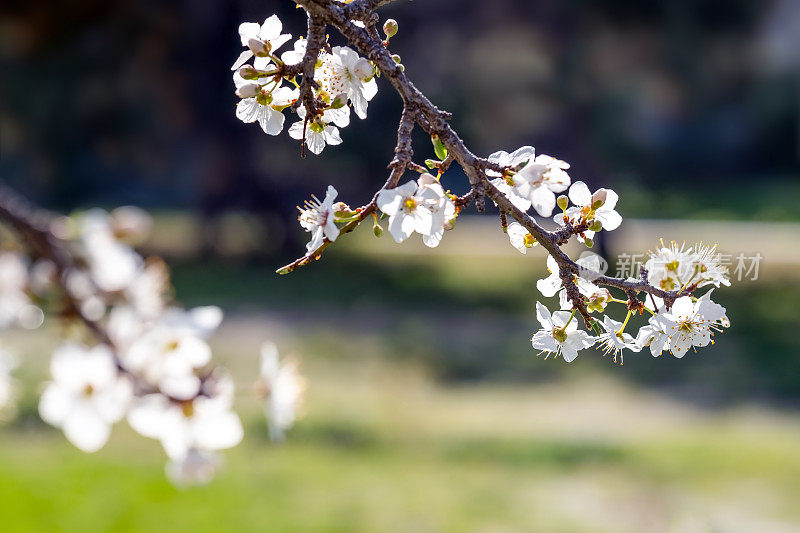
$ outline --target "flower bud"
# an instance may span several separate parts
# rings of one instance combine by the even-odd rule
[[[604,187],[596,191],[592,196],[591,201],[591,205],[592,209],[596,209],[602,206],[606,201],[607,195],[607,191]]]
[[[588,227],[589,230],[596,232],[602,230],[602,223],[598,220],[593,220]]]
[[[399,64],[401,63],[401,58],[399,54],[394,54],[391,56],[394,61]]]
[[[239,76],[246,80],[253,80],[258,79],[259,73],[254,67],[250,65],[246,65],[239,69],[238,72]]]
[[[593,245],[593,240],[590,238],[586,238],[584,239],[584,243],[587,247],[591,248]]]
[[[381,237],[383,234],[383,227],[376,223],[373,227],[373,232],[376,238],[377,237]]]
[[[359,79],[363,81],[367,81],[373,77],[374,73],[374,68],[372,64],[366,59],[362,57],[357,60],[353,67],[353,72]]]
[[[335,97],[330,103],[330,109],[337,109],[341,108],[345,106],[348,98],[346,93],[341,93]]]
[[[251,38],[248,42],[248,47],[255,56],[260,57],[267,57],[269,54],[271,46],[270,46],[269,42],[265,42],[259,39]]]
[[[399,28],[397,21],[393,19],[387,19],[383,26],[383,30],[388,39],[389,38],[393,37],[397,32]]]
[[[255,83],[249,83],[240,87],[236,91],[236,95],[241,98],[253,98],[258,94],[260,90],[260,86]]]
[[[557,205],[563,210],[561,211],[566,211],[568,204],[568,197],[564,195],[560,195],[557,199]]]

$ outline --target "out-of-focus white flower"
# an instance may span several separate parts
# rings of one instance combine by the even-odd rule
[[[713,333],[729,325],[725,312],[725,308],[710,300],[710,291],[694,302],[688,295],[676,299],[669,311],[664,313],[660,319],[665,326],[665,330],[670,337],[669,342],[670,349],[674,356],[680,358],[693,346],[705,346],[712,342]]]
[[[144,210],[135,206],[122,206],[112,210],[110,214],[113,229],[116,236],[130,243],[137,244],[142,242],[147,236],[152,228],[153,222],[152,217]]]
[[[121,291],[127,288],[136,276],[141,264],[141,258],[133,249],[117,240],[113,231],[112,222],[108,213],[100,209],[92,209],[81,214],[79,218],[79,236],[92,281],[101,290],[107,292]]]
[[[194,371],[208,364],[211,359],[211,350],[207,343],[189,331],[181,329],[158,325],[145,333],[130,346],[124,355],[124,362],[127,368],[159,388],[163,393],[179,399],[188,399],[193,397],[199,392],[201,381]]]
[[[604,353],[604,356],[610,353],[613,354],[615,363],[617,361],[617,357],[621,355],[623,349],[629,349],[635,352],[640,352],[641,347],[631,335],[623,331],[623,323],[612,319],[609,316],[605,315],[601,324],[605,332],[598,337],[600,348]]]
[[[537,156],[520,170],[513,178],[515,191],[517,195],[530,201],[535,210],[542,216],[549,217],[556,205],[556,198],[555,193],[562,192],[570,186],[570,176],[564,171],[570,167],[566,162],[542,154]]]
[[[265,388],[267,399],[265,406],[265,414],[269,425],[270,439],[276,442],[282,442],[285,437],[285,432],[292,427],[298,415],[298,411],[302,403],[305,390],[305,380],[300,374],[297,362],[293,360],[280,360],[277,348],[273,342],[263,343],[261,350],[261,383]]]
[[[16,358],[12,354],[1,348],[0,349],[0,422],[12,418],[16,411],[16,383],[11,374],[17,364]]]
[[[201,396],[181,402],[174,402],[160,394],[152,394],[144,396],[133,403],[128,414],[128,421],[133,429],[144,436],[159,439],[169,458],[175,461],[182,461],[194,450],[206,452],[230,448],[238,444],[243,436],[243,429],[240,419],[232,410],[232,383],[225,383],[222,391],[211,396]]]
[[[28,272],[26,263],[20,254],[9,251],[1,251],[0,256],[0,330],[18,324],[32,329],[39,326],[40,322],[34,324],[31,320],[32,314],[39,309],[32,305],[26,291],[28,284]]]
[[[42,394],[39,405],[39,413],[44,421],[63,430],[68,440],[83,451],[93,452],[101,448],[109,438],[111,425],[123,417],[132,397],[132,386],[127,378],[119,376],[114,359],[108,347],[101,344],[90,349],[74,344],[65,344],[54,352],[50,367],[53,380]]]
[[[333,186],[328,186],[324,200],[320,201],[312,195],[312,201],[307,201],[299,217],[300,225],[308,232],[312,234],[311,239],[307,245],[307,251],[312,252],[321,246],[325,237],[330,241],[335,241],[339,234],[339,229],[334,222],[335,218],[335,212],[333,206],[338,193]]]
[[[577,322],[572,313],[565,311],[557,311],[551,314],[549,310],[539,302],[537,302],[537,318],[543,328],[534,334],[531,340],[533,347],[543,353],[549,354],[562,355],[565,361],[570,362],[576,358],[579,350],[590,347],[595,343],[596,339],[584,331],[577,329]]]
[[[263,24],[253,23],[242,23],[239,27],[239,33],[242,46],[249,48],[243,51],[232,66],[230,70],[235,70],[242,66],[254,55],[249,46],[251,39],[257,39],[268,45],[269,51],[274,55],[281,46],[291,39],[291,34],[281,34],[282,28],[282,23],[276,15],[272,15],[266,19]],[[256,57],[254,64],[255,68],[260,69],[264,69],[271,61],[268,57]]]
[[[128,345],[122,355],[127,368],[160,389],[163,393],[179,399],[189,399],[198,394],[201,382],[194,371],[210,363],[211,351],[205,340],[216,330],[222,319],[222,311],[216,306],[196,307],[188,311],[177,308],[167,309],[155,323],[142,322],[138,315],[124,309],[116,310],[109,318],[109,330],[113,339],[123,339],[122,347]]]
[[[165,468],[166,476],[175,487],[183,488],[193,486],[202,486],[207,484],[212,481],[220,467],[221,461],[219,454],[212,452],[199,450],[195,448],[190,448],[184,456],[176,459],[168,458]]]
[[[169,288],[169,276],[166,265],[162,261],[149,259],[137,273],[125,291],[125,295],[128,302],[141,318],[148,320],[156,319],[165,309],[165,296]]]

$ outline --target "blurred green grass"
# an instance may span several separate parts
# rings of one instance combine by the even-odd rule
[[[213,343],[216,356],[232,373],[238,385],[237,409],[246,424],[245,442],[225,454],[226,465],[209,487],[178,490],[165,481],[161,448],[119,423],[108,446],[94,455],[82,454],[36,416],[37,393],[54,339],[39,332],[18,332],[3,339],[25,359],[17,375],[23,386],[19,417],[0,429],[0,510],[3,531],[565,531],[792,531],[800,529],[800,416],[798,410],[800,362],[792,336],[793,324],[800,323],[800,284],[773,276],[717,292],[717,299],[727,306],[735,327],[721,335],[713,348],[679,359],[632,354],[622,367],[589,352],[572,364],[536,358],[527,339],[534,326],[535,280],[544,273],[541,257],[443,256],[364,256],[357,243],[331,249],[322,262],[281,278],[273,273],[278,261],[177,263],[173,270],[176,293],[185,305],[220,304],[228,315]],[[274,338],[285,353],[297,353],[309,378],[309,395],[302,418],[281,447],[270,444],[260,408],[251,390],[260,342]]]
[[[237,410],[247,425],[244,443],[225,453],[225,466],[210,486],[181,490],[171,487],[163,475],[164,454],[155,442],[136,436],[124,422],[118,425],[107,448],[89,456],[70,446],[59,432],[44,425],[35,415],[37,383],[46,376],[47,344],[38,333],[20,333],[8,340],[26,357],[20,417],[0,431],[0,507],[4,531],[419,531],[700,531],[790,531],[800,525],[800,415],[746,401],[727,408],[710,409],[627,384],[619,379],[585,371],[539,385],[496,382],[448,383],[437,380],[420,360],[404,359],[384,337],[355,336],[345,331],[309,332],[309,323],[290,327],[267,314],[235,312],[214,339],[214,352],[238,382]],[[251,390],[259,342],[278,331],[284,353],[300,353],[310,389],[303,416],[282,446],[270,444],[259,405]],[[565,366],[536,359],[541,366]]]
[[[137,436],[122,422],[106,448],[90,456],[71,447],[59,433],[28,416],[0,432],[0,510],[5,531],[424,531],[661,531],[693,520],[727,531],[769,531],[776,523],[788,528],[800,525],[800,513],[795,504],[800,492],[800,455],[798,417],[751,406],[723,411],[704,411],[610,381],[589,378],[538,387],[489,384],[462,386],[435,384],[419,368],[376,358],[331,361],[323,354],[306,355],[303,366],[311,379],[306,413],[283,446],[270,445],[257,402],[248,392],[247,369],[256,358],[239,354],[241,331],[223,331],[214,346],[233,371],[242,390],[237,406],[246,423],[246,441],[225,454],[226,465],[209,487],[181,490],[171,487],[163,476],[163,455],[156,443]],[[24,405],[34,407],[33,390]]]

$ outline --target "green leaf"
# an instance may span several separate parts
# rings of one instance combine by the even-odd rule
[[[439,136],[432,136],[431,138],[435,153],[438,158],[443,161],[447,158],[448,153],[447,149],[438,137]]]

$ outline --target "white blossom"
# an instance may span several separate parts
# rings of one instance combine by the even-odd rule
[[[235,63],[232,65],[231,70],[236,70],[246,63],[254,54],[249,48],[249,44],[251,39],[257,39],[269,45],[270,52],[274,55],[281,46],[291,39],[291,34],[281,34],[282,28],[282,23],[276,15],[272,15],[266,19],[263,24],[253,23],[242,23],[239,27],[239,33],[242,45],[248,48],[240,54]],[[270,63],[270,59],[266,57],[256,57],[254,64],[255,68],[259,69],[263,69]]]
[[[490,181],[512,204],[523,212],[527,212],[531,206],[531,201],[528,199],[518,195],[516,192],[516,188],[512,185],[514,181],[512,176],[507,178],[495,178]]]
[[[636,344],[642,349],[649,346],[652,356],[657,357],[665,350],[669,350],[669,333],[667,329],[669,322],[664,320],[660,313],[650,317],[648,324],[640,328],[636,338]]]
[[[312,234],[311,239],[307,245],[307,251],[312,252],[321,246],[325,237],[330,241],[335,241],[338,236],[340,231],[335,222],[335,212],[333,206],[338,193],[333,186],[328,186],[324,200],[320,202],[316,197],[312,196],[312,200],[306,202],[304,210],[303,208],[299,217],[300,225],[308,232]]]
[[[670,310],[663,314],[661,319],[665,326],[665,330],[669,335],[669,347],[674,356],[680,358],[693,346],[705,346],[712,342],[713,332],[729,325],[723,306],[711,301],[710,292],[705,294],[695,302],[688,295],[676,299]]]
[[[436,247],[440,243],[446,227],[456,217],[456,209],[455,204],[451,198],[447,196],[439,181],[431,175],[427,173],[422,173],[417,181],[419,190],[427,190],[430,200],[426,203],[426,207],[431,211],[432,215],[431,229],[429,233],[422,235],[423,243],[429,247]]]
[[[537,301],[537,318],[542,328],[534,334],[531,340],[533,347],[543,353],[549,354],[562,355],[565,361],[570,362],[576,358],[579,350],[590,347],[594,344],[596,339],[584,331],[577,329],[578,324],[572,313],[565,311],[557,311],[551,314],[547,308]]]
[[[274,343],[264,343],[261,348],[261,366],[260,370],[261,382],[266,389],[267,399],[264,408],[269,427],[270,438],[278,443],[284,440],[286,431],[292,427],[298,415],[298,411],[302,403],[305,389],[305,381],[300,374],[296,360],[280,360],[277,348]]]
[[[648,272],[648,279],[653,285],[667,291],[678,290],[689,283],[695,272],[695,255],[690,248],[686,248],[685,243],[678,245],[674,240],[666,247],[662,240],[662,246],[654,252],[651,252],[649,258],[644,265]]]
[[[621,215],[614,209],[618,200],[618,195],[611,189],[599,189],[592,195],[587,186],[581,181],[577,181],[570,186],[568,195],[570,200],[575,206],[569,208],[562,214],[555,215],[553,220],[563,227],[568,220],[574,227],[582,222],[591,222],[596,220],[602,224],[602,230],[612,231],[618,228],[622,221]],[[578,235],[578,239],[583,242],[594,237],[595,231],[587,229]]]
[[[430,207],[441,205],[442,198],[438,190],[432,187],[424,186],[420,187],[417,182],[410,181],[393,189],[384,189],[379,192],[377,200],[378,208],[389,217],[388,229],[397,243],[402,242],[416,232],[424,236],[434,233],[434,215]]]
[[[609,291],[600,288],[589,280],[600,273],[601,258],[595,254],[587,254],[577,259],[576,263],[580,266],[579,275],[573,275],[573,279],[582,295],[590,299],[594,297],[605,298]],[[572,308],[572,304],[567,301],[566,289],[563,287],[558,262],[549,254],[546,263],[550,275],[546,278],[538,280],[536,285],[538,290],[546,297],[552,297],[558,292],[561,310]]]
[[[489,161],[503,167],[508,167],[512,173],[518,171],[520,167],[529,163],[535,157],[535,149],[531,146],[524,146],[511,153],[506,152],[502,150],[492,153],[488,158]],[[490,176],[502,176],[499,172],[491,169],[487,169],[486,174]]]
[[[66,344],[57,349],[52,356],[50,368],[53,380],[42,394],[39,405],[39,413],[44,421],[63,430],[67,439],[83,451],[93,452],[101,448],[109,438],[111,425],[123,417],[132,395],[132,388],[129,380],[118,375],[114,359],[108,347],[101,344],[90,349],[74,344]]]
[[[357,116],[362,119],[366,118],[368,102],[377,94],[377,84],[372,73],[372,66],[365,58],[361,58],[355,51],[346,46],[338,46],[332,48],[332,53],[322,53],[320,57],[321,65],[315,73],[315,79],[320,85],[322,91],[332,98],[340,94],[346,94],[352,105]]]
[[[517,195],[530,201],[535,210],[542,216],[550,217],[556,205],[556,198],[555,193],[562,192],[570,186],[570,176],[564,171],[570,167],[566,162],[558,160],[546,155],[538,155],[518,172],[513,178],[515,191]]]
[[[511,245],[523,254],[526,254],[528,248],[534,246],[538,243],[526,228],[516,221],[512,221],[508,226],[506,231],[507,231]]]
[[[488,160],[500,166],[509,168],[509,172],[502,176],[501,173],[491,169],[486,170],[487,176],[500,176],[491,180],[491,182],[499,191],[505,195],[514,206],[527,213],[531,206],[530,200],[517,194],[516,187],[515,175],[518,169],[527,164],[530,160],[534,158],[535,152],[533,146],[524,146],[510,153],[501,150],[489,155]]]
[[[283,129],[285,117],[282,111],[296,101],[299,96],[299,89],[281,86],[267,92],[263,89],[256,89],[253,96],[244,98],[237,104],[236,115],[242,122],[247,123],[257,122],[265,133],[269,135],[278,135]],[[237,90],[252,83],[242,78],[237,70],[233,77]],[[262,83],[260,79],[257,85]]]
[[[335,124],[341,127],[346,127],[349,123],[349,109],[345,106],[338,109],[326,109],[321,116],[307,122],[304,120],[307,113],[305,107],[298,108],[297,113],[301,120],[294,123],[288,130],[290,137],[301,141],[305,137],[305,142],[310,151],[315,154],[320,154],[326,145],[337,145],[342,143],[338,128],[330,124]]]
[[[301,37],[295,41],[293,45],[293,49],[286,51],[281,54],[281,60],[288,65],[295,65],[300,63],[303,59],[306,52],[307,44],[307,39]]]
[[[568,195],[573,204],[579,207],[582,213],[592,214],[590,220],[596,220],[602,223],[603,229],[607,231],[611,231],[617,229],[622,221],[622,217],[615,209],[618,200],[618,196],[612,189],[600,189],[593,194],[589,190],[587,186],[581,181],[577,181],[570,187]],[[594,203],[603,203],[598,207],[594,207]],[[599,195],[602,199],[600,201],[596,200]]]
[[[617,357],[620,356],[623,349],[629,349],[635,352],[639,352],[642,348],[629,333],[622,331],[623,327],[623,323],[610,318],[609,316],[605,315],[601,324],[605,332],[598,337],[599,348],[604,352],[604,356],[609,354],[613,354],[615,363],[617,361]]]
[[[730,286],[730,281],[728,275],[728,267],[722,264],[722,260],[721,256],[717,250],[717,245],[709,246],[701,242],[694,247],[694,262],[697,280],[693,276],[692,281],[697,281],[697,287],[702,287],[710,285],[717,287],[721,285]]]

